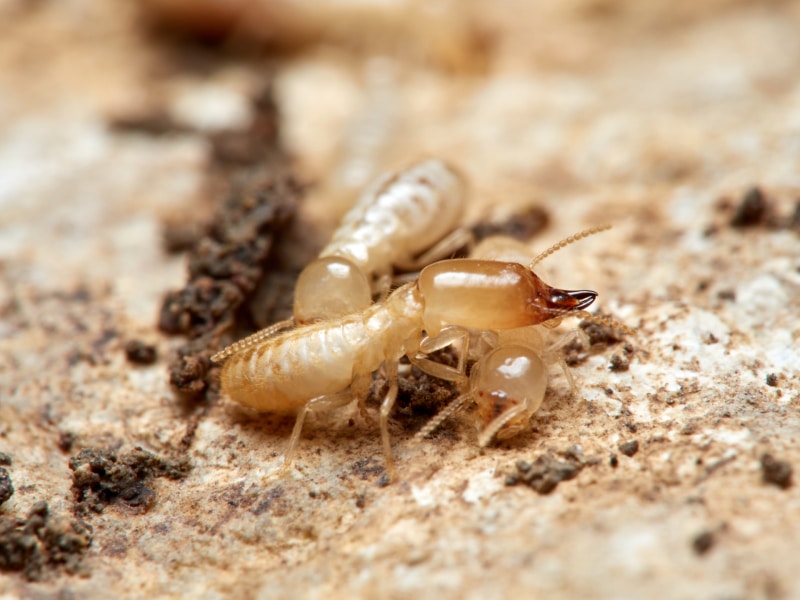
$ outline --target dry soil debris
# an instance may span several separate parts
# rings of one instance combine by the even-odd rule
[[[459,393],[455,383],[430,376],[414,366],[410,366],[408,373],[398,378],[398,395],[393,413],[395,418],[407,429],[415,432],[452,400]],[[433,361],[453,367],[457,365],[457,354],[450,348],[430,354]],[[370,401],[380,403],[387,388],[385,377],[377,375],[371,388]],[[437,429],[439,436],[453,434],[453,428],[447,422]]]
[[[711,531],[703,531],[694,537],[692,541],[692,550],[698,555],[704,555],[712,548],[715,542],[715,534]]]
[[[0,505],[1,505],[11,498],[15,491],[12,480],[8,471],[5,467],[0,467]]]
[[[34,505],[26,520],[10,517],[0,517],[0,571],[21,571],[28,580],[39,581],[45,579],[50,571],[60,568],[71,574],[89,574],[83,563],[83,554],[92,542],[91,528],[81,521],[51,514],[47,502],[41,501]]]
[[[156,477],[167,477],[171,479],[181,479],[188,473],[190,466],[187,459],[172,461],[159,457],[138,447],[131,452],[118,456],[114,451],[89,449],[84,450],[70,460],[69,466],[73,473],[73,490],[76,502],[75,514],[84,515],[90,511],[101,512],[107,504],[120,502],[127,506],[143,510],[149,509],[155,501],[155,492],[147,486],[149,480]]]
[[[622,355],[617,353],[611,355],[609,362],[609,370],[616,372],[628,371],[630,364],[628,359]]]
[[[128,361],[135,364],[148,365],[153,364],[157,359],[157,354],[155,346],[146,343],[140,340],[135,339],[127,342],[125,347],[125,351]]]
[[[547,227],[550,221],[550,215],[542,206],[534,205],[524,210],[514,214],[502,222],[485,222],[479,223],[472,227],[473,236],[478,241],[491,236],[498,235],[508,236],[521,241],[526,241]]]
[[[287,160],[277,147],[276,112],[269,89],[265,88],[253,101],[256,117],[246,130],[217,133],[212,136],[212,171],[229,186],[224,202],[202,236],[193,246],[188,258],[188,282],[183,289],[169,293],[163,301],[158,328],[167,333],[185,335],[189,338],[170,365],[170,382],[175,390],[192,398],[216,389],[214,378],[210,373],[210,355],[220,348],[223,332],[234,330],[252,331],[255,319],[247,312],[247,303],[262,283],[275,241],[293,216],[303,188],[292,174]]]
[[[585,459],[579,449],[572,448],[564,452],[556,454],[550,451],[531,462],[520,460],[515,463],[516,472],[507,476],[505,482],[509,486],[521,484],[526,484],[540,494],[548,494],[554,490],[560,482],[574,479],[586,465],[596,464],[597,461]]]
[[[590,352],[601,351],[608,346],[620,343],[623,339],[619,331],[613,327],[589,321],[584,320],[579,323],[578,327],[584,332],[589,345],[589,351],[585,347],[581,339],[577,338],[565,346],[563,351],[564,359],[569,366],[576,366],[584,362],[589,356]],[[633,347],[627,342],[623,348],[624,356],[617,354],[612,356],[609,368],[615,371],[624,371],[629,367],[630,361],[628,357],[633,354]],[[603,313],[598,313],[598,317],[604,317]],[[619,357],[614,360],[614,356]]]
[[[759,187],[753,186],[745,192],[730,222],[731,226],[736,227],[748,227],[757,225],[763,222],[769,211],[768,202],[765,195]]]
[[[777,486],[783,489],[788,489],[791,485],[792,474],[793,470],[791,465],[787,462],[776,459],[769,453],[764,453],[760,460],[762,471],[762,478],[765,483],[769,483]]]
[[[12,458],[8,453],[4,452],[0,452],[0,466],[11,466],[13,461],[12,462]]]
[[[637,453],[639,449],[639,444],[638,440],[631,440],[626,442],[620,443],[618,447],[620,452],[626,456],[631,457]]]

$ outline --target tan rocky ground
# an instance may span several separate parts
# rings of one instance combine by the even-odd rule
[[[252,48],[258,20],[217,47],[188,44],[143,27],[143,10],[123,2],[11,2],[0,6],[0,449],[12,458],[7,470],[16,491],[0,508],[0,559],[23,537],[38,548],[44,566],[0,573],[1,597],[299,597],[308,597],[799,598],[800,494],[798,484],[781,487],[781,465],[800,465],[800,318],[800,4],[793,2],[629,2],[599,1],[442,3],[442,13],[406,12],[400,17],[338,3],[314,13],[286,11],[297,24],[278,45],[297,46],[291,54]],[[346,412],[308,423],[295,468],[285,481],[264,479],[278,464],[292,421],[246,413],[223,399],[200,404],[175,399],[166,368],[182,339],[161,334],[156,324],[163,295],[185,284],[185,258],[162,248],[164,223],[204,222],[218,208],[225,170],[211,172],[214,131],[246,128],[254,115],[251,99],[271,81],[280,116],[277,126],[298,178],[310,183],[297,219],[308,246],[286,245],[287,261],[306,261],[362,185],[383,168],[423,155],[443,156],[461,168],[471,182],[470,222],[498,219],[536,203],[550,215],[549,225],[531,241],[531,254],[585,227],[612,222],[614,230],[568,247],[541,265],[547,280],[562,287],[596,289],[599,307],[637,330],[625,342],[597,348],[574,368],[582,396],[575,398],[555,368],[545,404],[519,439],[479,451],[468,419],[415,447],[409,441],[423,421],[398,414],[392,426],[401,480],[381,488],[382,458],[377,430]],[[82,450],[117,451],[131,461],[105,491],[105,510],[76,515],[71,462]],[[577,444],[590,464],[547,496],[506,481],[518,461],[563,452]],[[155,346],[159,358],[150,366],[127,361],[124,346],[134,338]],[[52,517],[33,516],[26,533],[9,518],[25,518],[39,501],[47,501]],[[173,462],[165,464],[132,453],[137,446]],[[635,440],[639,450],[627,457],[618,446]],[[764,453],[780,462],[774,471],[762,466]],[[752,212],[736,217],[746,197]],[[150,16],[167,2],[149,2]]]

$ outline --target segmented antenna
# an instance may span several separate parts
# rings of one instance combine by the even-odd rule
[[[294,326],[294,319],[290,318],[285,320],[277,322],[270,326],[260,330],[240,340],[229,345],[222,350],[213,355],[210,359],[212,363],[218,364],[233,355],[260,343],[265,340],[273,336],[280,331],[288,328]]]
[[[534,258],[528,267],[531,269],[544,259],[561,249],[572,243],[597,233],[611,229],[612,225],[605,225],[587,229],[572,235],[562,240],[549,248]]]
[[[443,421],[462,409],[472,397],[472,393],[468,393],[459,396],[452,401],[442,410],[429,420],[422,429],[415,434],[414,441],[418,442],[430,435],[433,431],[441,425]]]

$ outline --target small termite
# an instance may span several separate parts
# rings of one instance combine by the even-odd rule
[[[482,331],[479,338],[490,348],[483,350],[472,367],[468,380],[464,372],[440,373],[444,377],[458,382],[468,390],[456,398],[426,424],[414,437],[418,441],[430,435],[443,421],[471,404],[475,406],[474,416],[479,430],[478,443],[480,447],[486,446],[494,439],[509,439],[527,429],[529,421],[542,405],[548,381],[548,365],[556,362],[561,365],[573,393],[577,394],[577,387],[569,369],[560,353],[563,347],[574,339],[580,330],[565,334],[554,344],[546,344],[547,331],[560,323],[561,315],[531,326],[499,331]],[[482,241],[471,253],[471,257],[519,261],[524,259],[527,249],[517,241],[507,237],[497,236]],[[536,257],[531,264],[531,268],[546,257],[574,241],[609,228],[605,226],[586,230],[561,241]],[[632,333],[629,328],[608,318],[595,316],[576,309],[562,315],[579,317]]]
[[[388,418],[398,392],[397,374],[399,360],[403,356],[435,376],[445,367],[417,355],[429,351],[429,347],[443,347],[458,338],[467,338],[466,349],[470,330],[509,330],[539,324],[588,307],[598,294],[594,291],[557,289],[546,284],[530,269],[519,263],[469,259],[455,259],[437,262],[422,269],[418,279],[395,290],[385,300],[353,314],[325,320],[280,333],[265,340],[253,336],[236,344],[233,351],[224,350],[211,358],[215,363],[230,357],[223,365],[221,376],[222,390],[235,402],[258,410],[298,414],[280,472],[290,468],[306,415],[342,407],[357,399],[362,414],[372,372],[383,366],[390,387],[380,406],[380,428],[388,476],[395,477],[388,427]],[[423,332],[428,336],[422,345]],[[459,368],[463,373],[462,357]]]

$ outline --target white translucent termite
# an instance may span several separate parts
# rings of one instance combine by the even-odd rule
[[[391,269],[396,266],[410,270],[418,269],[459,245],[464,236],[458,231],[453,238],[447,236],[459,226],[465,207],[465,184],[459,173],[440,159],[428,159],[396,172],[385,174],[369,187],[343,219],[341,225],[334,233],[330,242],[299,276],[295,289],[294,322],[299,325],[341,316],[363,310],[371,304],[373,293],[385,293],[389,288]]]
[[[263,340],[253,336],[211,357],[214,362],[226,360],[221,371],[221,387],[230,399],[243,405],[265,411],[298,414],[284,459],[283,471],[288,469],[296,449],[305,417],[308,413],[332,410],[357,400],[362,412],[372,372],[382,365],[390,387],[380,407],[380,427],[388,475],[393,478],[394,472],[388,428],[388,418],[398,392],[397,375],[399,359],[406,354],[413,363],[436,375],[437,364],[417,356],[428,349],[421,343],[425,331],[428,341],[451,340],[456,335],[468,335],[469,330],[507,330],[539,324],[575,311],[581,311],[593,302],[597,294],[588,290],[569,291],[554,288],[543,282],[532,270],[517,263],[467,259],[444,260],[424,268],[418,279],[395,290],[385,301],[374,304],[359,312],[306,325]]]
[[[527,429],[530,419],[542,405],[548,381],[548,364],[559,363],[563,369],[573,393],[577,393],[577,386],[560,352],[565,345],[572,341],[579,330],[563,335],[555,343],[547,344],[549,330],[558,324],[563,316],[575,316],[630,332],[628,328],[610,319],[587,314],[583,311],[570,311],[528,327],[496,331],[482,331],[479,338],[484,346],[472,367],[469,378],[457,369],[451,369],[449,374],[444,366],[439,375],[458,382],[468,390],[456,398],[426,424],[414,437],[418,441],[432,433],[445,419],[474,404],[474,416],[479,432],[478,443],[482,448],[495,439],[509,439]],[[517,241],[507,237],[497,236],[482,241],[471,253],[471,257],[520,262],[526,260],[527,249]],[[556,251],[573,242],[594,233],[608,229],[607,226],[587,230],[565,239],[536,257],[531,264],[531,268]],[[461,361],[458,368],[465,369]]]

